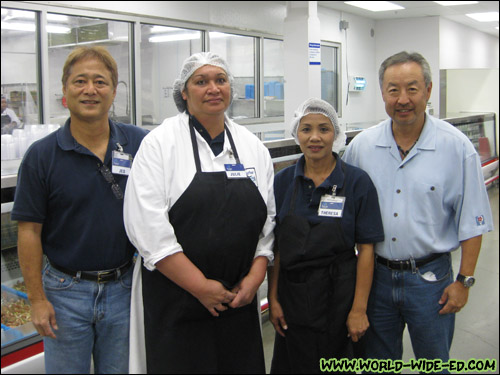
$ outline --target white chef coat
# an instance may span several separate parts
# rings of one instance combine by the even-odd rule
[[[143,259],[145,267],[153,271],[156,263],[167,256],[183,251],[177,240],[173,228],[169,221],[168,212],[188,187],[195,175],[196,169],[189,127],[189,118],[186,112],[166,120],[145,137],[135,157],[126,187],[124,205],[124,220],[127,234]],[[273,259],[273,250],[275,218],[275,207],[273,187],[274,171],[270,155],[267,149],[255,135],[226,117],[225,122],[233,138],[240,161],[248,171],[253,172],[258,189],[267,206],[268,214],[254,256],[266,256],[271,263]],[[140,266],[139,260],[135,266],[132,290],[130,340],[130,373],[146,373],[143,316],[142,289]],[[195,130],[202,172],[225,171],[224,164],[232,164],[236,163],[228,138],[225,137],[223,151],[216,157],[205,139]]]

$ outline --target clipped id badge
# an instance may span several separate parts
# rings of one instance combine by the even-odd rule
[[[327,217],[342,218],[345,201],[345,197],[326,194],[322,196],[319,206],[318,211],[319,216]]]
[[[131,167],[133,158],[130,154],[119,151],[114,150],[112,153],[112,173],[115,174],[124,175],[128,176],[130,172]]]
[[[246,172],[243,164],[239,163],[240,164],[224,164],[225,170],[226,170],[226,174],[229,179],[236,179],[247,178],[247,174]]]

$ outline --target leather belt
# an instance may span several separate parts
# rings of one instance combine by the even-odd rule
[[[76,278],[78,274],[80,274],[80,278],[85,280],[94,281],[98,283],[105,283],[111,281],[115,281],[128,270],[133,263],[133,258],[130,261],[116,269],[101,271],[74,271],[67,269],[63,267],[50,262],[50,265],[57,270]]]
[[[393,270],[412,270],[411,260],[389,260],[384,258],[380,256],[376,256],[377,263],[380,263]],[[417,268],[422,266],[448,253],[435,253],[428,257],[414,260],[415,265]]]

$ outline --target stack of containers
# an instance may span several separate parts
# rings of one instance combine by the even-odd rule
[[[283,100],[284,96],[284,87],[282,82],[276,81],[270,81],[264,83],[264,97],[272,97],[279,100]],[[246,84],[245,87],[245,99],[255,99],[255,88],[253,84]]]
[[[32,143],[44,137],[60,128],[60,125],[44,124],[37,125],[25,125],[23,129],[14,129],[12,135],[8,134],[1,135],[1,161],[8,160],[22,159],[26,151]]]

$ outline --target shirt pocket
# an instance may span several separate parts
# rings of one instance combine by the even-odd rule
[[[416,220],[414,221],[421,224],[434,226],[440,224],[445,214],[443,203],[443,189],[437,185],[421,182],[416,182],[414,181],[411,186],[410,203],[408,207],[409,220]]]

